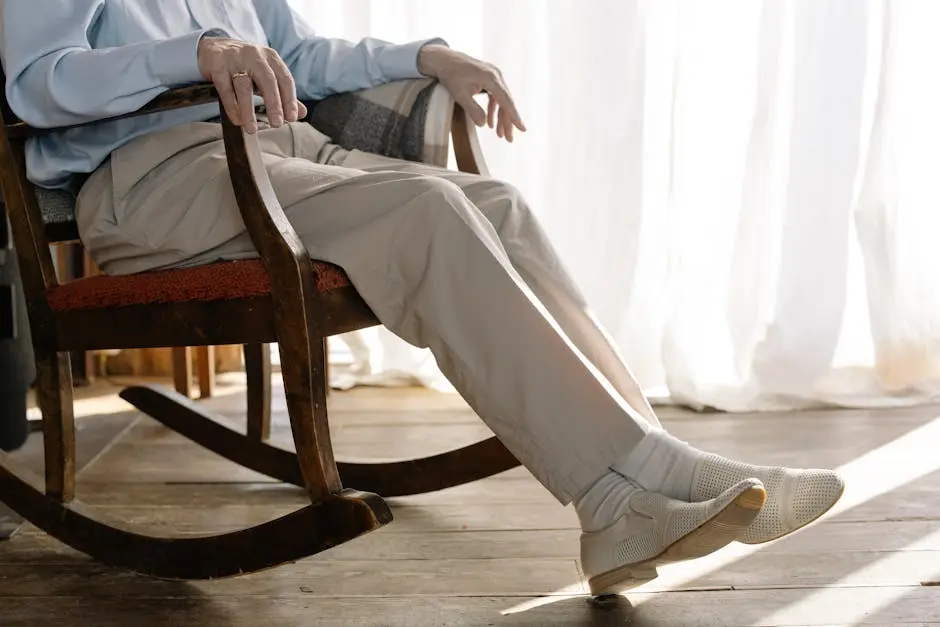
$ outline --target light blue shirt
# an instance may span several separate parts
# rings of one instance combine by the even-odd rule
[[[197,44],[207,31],[221,29],[231,37],[276,49],[292,72],[300,99],[319,99],[334,93],[357,90],[395,80],[419,77],[416,54],[428,40],[398,46],[370,37],[356,43],[316,36],[312,28],[283,0],[0,0],[0,52],[6,77],[6,94],[13,112],[32,126],[46,128],[70,125],[134,111],[171,87],[202,81],[197,64]],[[30,139],[27,145],[27,169],[30,180],[45,187],[69,187],[77,174],[91,173],[116,148],[138,136],[184,123],[208,120],[219,115],[218,106],[214,104],[118,121]]]

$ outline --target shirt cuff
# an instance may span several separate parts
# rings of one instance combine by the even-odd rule
[[[400,45],[393,45],[385,48],[379,62],[382,72],[389,81],[419,78],[425,77],[418,69],[418,55],[423,47],[431,44],[448,46],[447,42],[440,38],[433,38]]]
[[[204,36],[227,36],[225,32],[218,29],[207,29],[156,42],[153,48],[150,63],[153,74],[162,85],[169,86],[205,81],[198,67],[198,44]]]

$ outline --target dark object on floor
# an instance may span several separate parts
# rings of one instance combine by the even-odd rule
[[[19,270],[9,234],[5,209],[0,202],[0,450],[9,451],[18,449],[25,442],[28,432],[26,409],[26,397],[28,389],[35,377],[35,369],[28,323]]]

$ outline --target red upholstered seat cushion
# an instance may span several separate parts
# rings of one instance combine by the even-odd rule
[[[154,304],[166,304],[199,301],[203,302],[264,296],[270,293],[270,279],[260,260],[222,262],[198,267],[151,272],[122,276],[103,275],[75,280],[48,290],[47,295],[51,308],[57,312],[85,309]],[[317,291],[321,293],[351,285],[349,279],[341,268],[324,262],[314,261],[318,276]]]

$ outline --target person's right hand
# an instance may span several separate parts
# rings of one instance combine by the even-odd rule
[[[256,86],[264,102],[269,122],[274,127],[280,127],[285,121],[292,122],[305,117],[307,113],[306,107],[297,98],[295,84],[288,68],[277,52],[272,49],[229,38],[205,37],[198,44],[198,67],[203,77],[214,84],[227,114],[234,124],[243,127],[247,133],[256,133],[257,127],[253,99]]]

